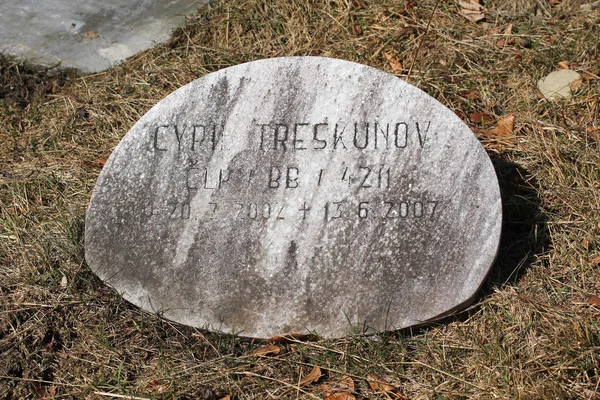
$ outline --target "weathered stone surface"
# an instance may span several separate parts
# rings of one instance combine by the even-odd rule
[[[107,69],[140,51],[147,49],[156,43],[166,41],[174,28],[185,24],[185,15],[192,15],[209,0],[172,0],[168,1],[156,0],[74,0],[3,0],[0,12],[0,52],[38,64],[53,66],[59,64],[63,67],[77,68],[84,72],[92,72]]]
[[[469,301],[480,286],[495,257],[500,237],[501,205],[499,189],[492,163],[476,138],[457,116],[424,92],[384,72],[346,61],[314,57],[298,57],[262,60],[221,70],[184,86],[157,104],[132,128],[112,154],[100,176],[88,210],[86,225],[86,260],[92,269],[131,302],[177,322],[254,337],[313,332],[329,337],[401,328],[428,320]]]

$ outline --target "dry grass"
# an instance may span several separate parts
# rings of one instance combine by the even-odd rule
[[[455,2],[440,1],[429,31],[425,29],[435,5],[434,0],[419,2],[360,0],[218,1],[188,22],[169,43],[138,55],[110,71],[86,76],[37,71],[7,60],[0,63],[0,399],[82,398],[103,399],[113,396],[167,399],[199,399],[324,398],[320,385],[340,381],[345,374],[353,378],[355,398],[411,398],[599,399],[600,395],[600,308],[590,296],[600,296],[600,77],[600,9],[581,10],[581,1],[491,0],[487,4],[487,22],[474,24],[460,16]],[[512,112],[516,118],[515,136],[505,140],[481,135],[500,176],[505,210],[501,255],[485,284],[478,302],[465,312],[434,325],[378,337],[278,344],[282,352],[259,359],[251,354],[259,344],[225,335],[213,334],[165,322],[126,303],[92,274],[84,262],[82,237],[84,213],[99,170],[93,161],[107,156],[133,123],[166,94],[206,73],[251,60],[274,56],[317,55],[343,58],[391,71],[385,53],[394,55],[404,64],[403,79],[414,61],[410,81],[450,107],[479,133],[485,129],[469,120],[471,113],[484,112],[495,120]],[[534,84],[564,60],[586,77],[572,99],[556,102],[543,101]],[[366,380],[373,372],[399,388],[399,392],[374,391]],[[318,383],[299,385],[315,364],[325,373]],[[512,34],[504,34],[511,23]]]

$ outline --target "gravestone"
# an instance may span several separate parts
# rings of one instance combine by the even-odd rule
[[[353,62],[317,57],[292,57],[261,60],[224,69],[192,82],[162,100],[137,122],[111,155],[99,177],[87,214],[85,238],[87,262],[94,272],[134,304],[183,324],[254,337],[310,332],[330,337],[397,329],[424,322],[470,302],[496,258],[502,220],[499,187],[491,161],[474,135],[454,113],[420,90],[389,74]]]

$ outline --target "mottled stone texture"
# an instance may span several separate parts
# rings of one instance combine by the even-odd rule
[[[83,72],[93,72],[107,69],[131,56],[156,44],[167,40],[174,28],[185,24],[185,15],[192,15],[209,0],[77,0],[1,0],[0,5],[0,52],[37,64],[79,69]]]
[[[501,199],[493,165],[476,138],[455,114],[420,90],[395,77],[369,67],[345,61],[315,57],[291,57],[257,61],[221,70],[184,86],[157,104],[132,128],[113,153],[99,177],[86,219],[86,259],[92,270],[134,304],[180,323],[254,337],[313,332],[328,337],[403,328],[436,317],[471,300],[495,259],[501,230]]]

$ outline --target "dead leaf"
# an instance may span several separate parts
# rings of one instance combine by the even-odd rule
[[[168,390],[168,386],[160,383],[157,379],[152,379],[154,380],[150,381],[148,386],[156,393],[160,394],[165,392]]]
[[[473,22],[477,22],[485,18],[485,13],[484,15],[485,8],[480,4],[478,0],[458,0],[458,3],[461,8],[459,13],[469,20]]]
[[[494,121],[494,117],[484,112],[477,112],[470,114],[469,117],[472,123],[484,125],[489,125],[493,123]]]
[[[88,31],[82,36],[86,39],[90,39],[88,40],[94,39],[99,37],[99,34],[95,31]]]
[[[354,391],[355,387],[354,382],[350,376],[344,375],[340,381],[334,382],[326,382],[319,386],[320,393],[327,397],[333,395],[337,393],[348,393]]]
[[[281,348],[273,344],[269,344],[252,351],[252,355],[256,357],[264,357],[268,355],[275,355],[279,354]]]
[[[221,400],[229,400],[232,398],[230,396],[226,396],[220,399]]]
[[[299,385],[301,386],[305,386],[312,383],[317,382],[323,375],[321,370],[319,366],[314,366],[310,373],[300,380]]]
[[[588,298],[588,302],[592,305],[596,306],[600,306],[600,297],[594,295],[590,295]]]
[[[594,79],[599,78],[598,75],[595,74],[589,71],[585,71],[581,73],[584,80],[588,81]]]
[[[503,47],[514,44],[515,41],[514,38],[508,38],[506,39],[501,39],[496,42],[496,45],[499,47]]]
[[[569,65],[568,61],[564,60],[557,63],[558,67],[562,69],[569,69]]]
[[[64,274],[63,276],[60,283],[60,287],[62,288],[66,288],[68,283],[67,277]]]
[[[481,97],[480,95],[473,91],[467,91],[459,94],[461,95],[459,96],[472,100],[480,99]]]
[[[577,79],[575,80],[569,84],[571,90],[576,90],[580,88],[581,88],[582,84],[583,84],[583,80],[581,79]]]
[[[107,161],[107,158],[99,158],[93,161],[84,161],[84,165],[85,164],[91,167],[98,168],[103,168]]]
[[[513,24],[514,23],[510,23],[507,27],[504,32],[505,35],[510,35],[512,34]]]
[[[362,35],[363,33],[362,27],[359,25],[357,24],[353,26],[354,33],[358,36]]]
[[[486,130],[479,132],[484,136],[490,138],[508,138],[512,137],[514,130],[514,120],[515,118],[513,114],[509,114],[499,120],[496,126]]]
[[[348,392],[339,392],[341,393],[337,393],[329,395],[324,399],[326,400],[356,400],[355,396]]]
[[[386,57],[389,62],[391,68],[393,73],[401,73],[403,69],[402,63],[400,62],[398,58],[391,53],[389,52],[383,52],[384,56]]]
[[[396,388],[388,383],[382,379],[377,375],[373,373],[369,373],[367,379],[367,381],[372,390],[376,391],[377,392],[391,392],[395,390]]]
[[[497,132],[498,136],[504,137],[508,137],[513,135],[514,129],[514,124],[515,118],[513,114],[509,114],[498,121],[497,128]]]
[[[22,137],[16,140],[16,145],[22,148],[28,147],[27,146],[28,144],[28,140],[24,137]]]
[[[455,113],[460,119],[464,120],[468,117],[467,116],[462,110],[456,110],[454,111]]]
[[[399,389],[381,378],[377,375],[373,373],[369,373],[367,377],[367,381],[370,387],[373,391],[387,394],[391,398],[403,400],[407,400],[407,397],[401,393]]]
[[[348,389],[353,391],[355,389],[355,385],[354,382],[350,376],[344,375],[338,385],[342,389]]]
[[[42,385],[34,385],[33,387],[34,395],[36,400],[47,400],[51,398],[48,395],[47,387]]]
[[[583,246],[586,251],[589,251],[589,240],[587,238],[583,238],[582,243]]]
[[[600,126],[590,126],[586,128],[586,132],[589,133],[600,133]]]
[[[416,4],[416,0],[410,0],[406,2],[405,5],[404,9],[400,12],[401,15],[405,15],[413,11],[414,8]]]

